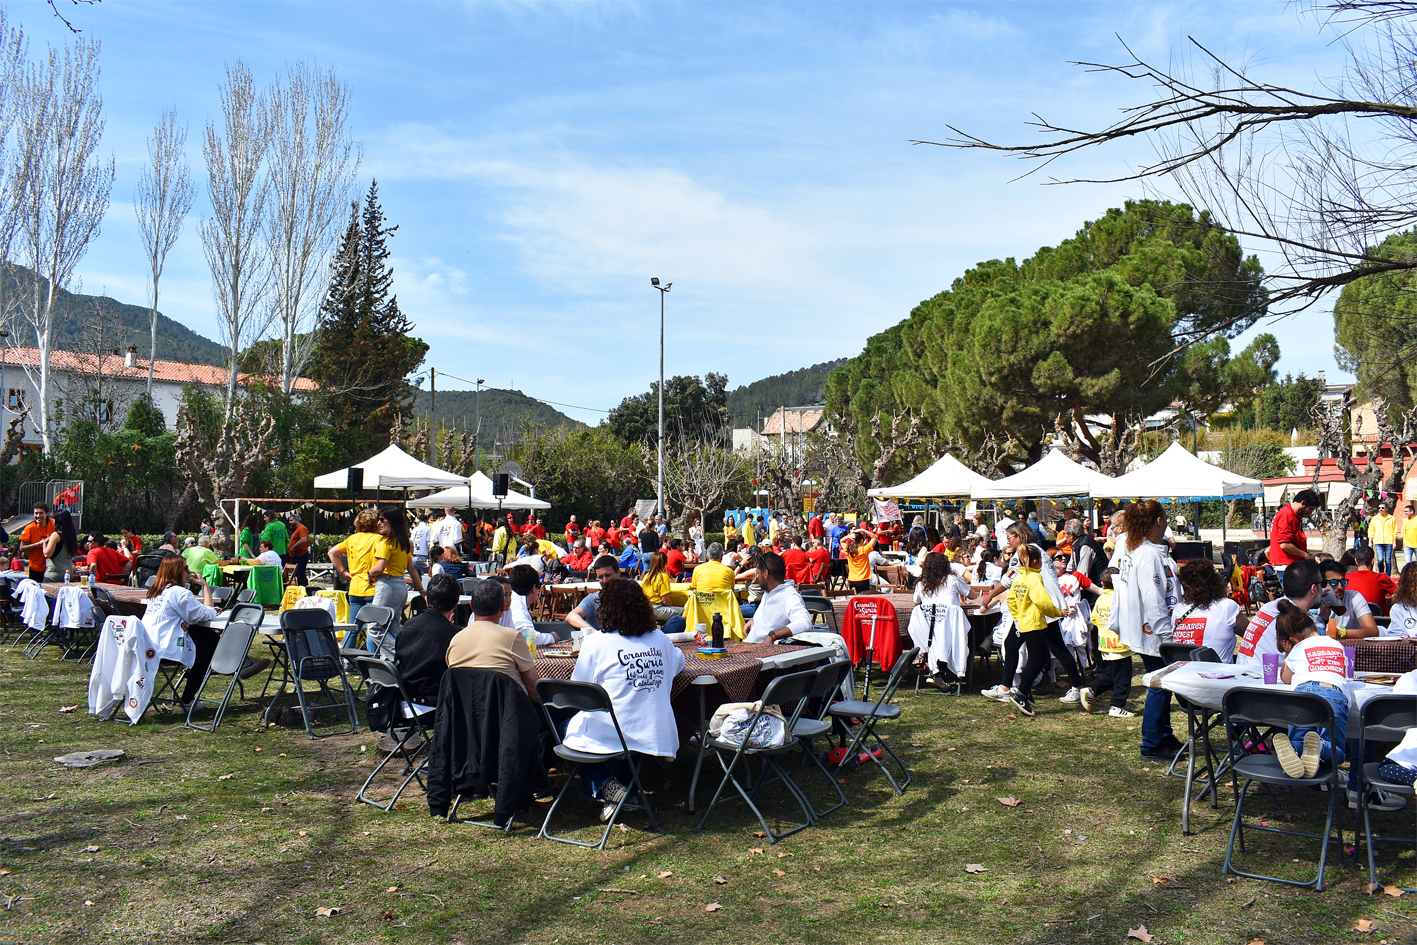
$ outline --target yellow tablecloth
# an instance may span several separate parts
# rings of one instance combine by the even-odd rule
[[[667,603],[671,606],[684,606],[687,601],[687,595],[690,585],[687,581],[680,583],[671,583]],[[740,602],[747,599],[747,584],[742,584],[735,587],[735,592]]]

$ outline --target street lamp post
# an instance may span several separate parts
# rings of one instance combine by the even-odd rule
[[[658,514],[663,515],[667,523],[668,517],[664,501],[664,377],[665,295],[672,289],[672,283],[661,284],[657,277],[651,277],[651,285],[661,293],[660,344],[658,399],[658,450],[657,495]]]
[[[480,469],[480,389],[485,380],[480,378],[476,382],[476,393],[475,397],[476,413],[475,440],[475,470]]]

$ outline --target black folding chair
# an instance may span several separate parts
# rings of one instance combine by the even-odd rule
[[[352,690],[344,671],[343,662],[333,629],[333,620],[324,609],[292,609],[281,613],[280,618],[285,658],[282,681],[267,713],[267,721],[288,680],[292,682],[307,733],[312,739],[340,733],[341,729],[316,736],[314,723],[320,709],[345,709],[349,722],[348,734],[357,729],[357,714]],[[314,701],[307,700],[306,682],[315,682],[318,687]],[[343,699],[337,699],[331,688],[331,681],[339,680]]]
[[[352,659],[360,653],[372,653],[387,661],[394,661],[394,640],[389,637],[389,631],[394,619],[394,611],[389,607],[373,604],[361,606],[354,620],[354,640],[351,645],[348,632],[342,653]]]
[[[538,837],[588,848],[603,850],[610,834],[631,795],[636,792],[654,832],[659,829],[642,782],[639,765],[625,739],[609,696],[603,687],[595,683],[542,679],[537,681],[536,690],[549,727],[556,736],[555,755],[570,764],[565,783],[553,802],[539,831]],[[551,834],[549,829],[554,815],[562,800],[575,783],[575,775],[582,765],[614,762],[623,759],[631,771],[631,783],[617,803],[597,844]],[[609,713],[622,749],[617,752],[583,752],[568,747],[563,743],[559,729],[551,713],[553,709]]]
[[[45,626],[37,630],[32,631],[24,651],[27,658],[32,659],[36,658],[47,646],[60,644],[64,639],[62,630],[54,626],[52,622],[56,604],[56,598],[52,595],[46,594],[45,599],[48,615]]]
[[[1366,758],[1369,740],[1388,743],[1401,741],[1411,729],[1417,729],[1417,696],[1400,694],[1383,694],[1372,698],[1361,706],[1359,752],[1350,767],[1350,788],[1358,792],[1360,813],[1367,846],[1370,885],[1378,885],[1373,844],[1377,842],[1417,844],[1417,837],[1392,837],[1375,835],[1371,824],[1370,789],[1417,799],[1413,785],[1389,781],[1379,775],[1380,763],[1361,764],[1361,759]],[[1417,892],[1416,888],[1404,887],[1407,892]]]
[[[1197,774],[1196,768],[1198,739],[1203,758],[1202,775],[1206,785],[1199,799],[1204,800],[1209,793],[1212,809],[1218,809],[1218,779],[1226,769],[1217,763],[1210,735],[1212,730],[1222,724],[1221,714],[1204,706],[1196,705],[1178,694],[1175,699],[1187,716],[1188,738],[1166,771],[1168,776],[1185,777],[1185,788],[1182,815],[1183,835],[1189,835],[1190,804]],[[1169,643],[1160,645],[1160,656],[1169,664],[1182,661],[1221,663],[1220,655],[1210,647],[1198,645]],[[1180,776],[1175,773],[1183,754],[1186,759],[1186,773]]]
[[[571,633],[573,629],[570,624],[564,621],[534,621],[534,627],[540,633],[548,633],[555,634],[559,641],[563,642],[571,639]]]
[[[249,587],[237,589],[236,600],[239,603],[251,603],[255,601],[257,590]]]
[[[214,731],[220,724],[234,692],[239,687],[244,700],[244,686],[240,675],[264,615],[263,609],[256,604],[237,605],[221,634],[207,671],[187,712],[185,726],[208,732]],[[192,721],[201,697],[213,675],[230,677],[209,725],[203,725]]]
[[[1342,851],[1342,813],[1344,790],[1337,765],[1333,763],[1335,714],[1330,703],[1314,693],[1285,691],[1258,687],[1238,687],[1225,693],[1222,710],[1230,747],[1229,759],[1231,774],[1244,779],[1237,791],[1236,808],[1222,872],[1236,875],[1322,890],[1330,837],[1336,820],[1338,849]],[[1233,865],[1233,854],[1237,839],[1241,853],[1245,852],[1243,819],[1247,792],[1252,781],[1263,785],[1302,788],[1327,787],[1328,812],[1323,834],[1305,833],[1262,824],[1251,825],[1248,829],[1321,840],[1317,878],[1304,882],[1243,871]],[[1264,728],[1276,728],[1273,738],[1287,738],[1289,726],[1308,728],[1326,728],[1329,733],[1330,760],[1322,762],[1313,778],[1292,778],[1284,772],[1273,752],[1245,754],[1247,743],[1257,743]]]
[[[705,810],[699,826],[702,831],[716,804],[731,802],[732,797],[723,797],[725,789],[731,786],[760,822],[771,844],[811,826],[816,822],[815,813],[809,801],[787,771],[777,760],[782,755],[803,749],[802,743],[794,733],[794,727],[800,720],[800,714],[819,672],[814,669],[777,677],[768,686],[744,730],[741,742],[735,743],[708,736],[707,746],[714,754],[724,771],[720,784]],[[755,800],[764,786],[778,780],[802,810],[805,821],[783,832],[774,832]],[[769,706],[786,707],[786,741],[782,746],[754,748],[752,741],[760,720]],[[761,775],[749,790],[735,773],[741,760],[746,771],[754,758],[761,761]]]
[[[835,610],[828,597],[822,591],[803,591],[801,596],[805,609],[812,615],[811,619],[815,626],[819,617],[830,620],[832,630],[839,633],[839,622],[836,616]]]
[[[219,612],[225,611],[235,600],[237,592],[235,588],[218,586],[212,586],[211,589],[213,600],[213,607]]]
[[[899,656],[892,669],[885,687],[877,703],[847,699],[830,706],[829,713],[832,718],[844,722],[851,734],[851,740],[836,768],[836,772],[844,772],[855,767],[862,756],[875,762],[886,775],[897,794],[904,794],[913,776],[901,758],[887,745],[876,730],[880,722],[900,719],[902,707],[890,704],[906,670],[914,662],[920,648],[912,648]],[[890,756],[901,769],[904,781],[898,782],[880,756],[881,752]],[[861,747],[868,736],[873,739],[880,749],[868,748],[863,752]],[[852,720],[859,720],[853,727]]]
[[[840,692],[843,683],[851,672],[850,660],[837,659],[817,669],[817,676],[808,692],[804,709],[792,728],[792,734],[803,742],[804,767],[808,759],[820,770],[829,786],[837,794],[837,803],[820,811],[813,808],[811,814],[814,823],[831,813],[847,805],[848,801],[835,774],[826,767],[813,744],[815,739],[825,737],[829,739],[836,724],[830,717],[830,710]],[[808,707],[818,707],[814,716],[807,716]]]
[[[357,794],[356,799],[385,811],[391,810],[409,784],[415,779],[426,792],[427,786],[422,775],[429,762],[429,757],[424,751],[431,745],[435,711],[419,712],[414,708],[417,703],[410,697],[402,676],[395,664],[364,652],[354,658],[360,672],[367,681],[398,690],[401,699],[400,712],[390,730],[396,730],[402,726],[406,727],[403,735],[385,758],[381,760],[365,781]],[[399,773],[404,778],[387,802],[379,802],[368,793],[371,784],[396,757],[402,760],[403,768]]]

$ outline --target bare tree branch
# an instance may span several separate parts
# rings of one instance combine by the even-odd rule
[[[134,198],[134,208],[149,266],[150,312],[150,338],[147,395],[152,400],[159,291],[159,285],[167,255],[181,234],[194,195],[186,154],[187,128],[178,124],[175,110],[166,110],[147,143],[148,163],[141,172]]]

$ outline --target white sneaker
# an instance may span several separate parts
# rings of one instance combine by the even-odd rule
[[[989,699],[996,701],[1006,701],[1010,692],[1009,688],[1002,685],[997,685],[993,687],[982,691],[981,695]]]
[[[1083,687],[1078,693],[1080,703],[1084,711],[1090,713],[1092,709],[1093,692],[1090,687]]]
[[[1079,691],[1077,687],[1071,687],[1064,695],[1059,698],[1059,702],[1065,704],[1078,704],[1080,701]]]
[[[1134,718],[1136,714],[1123,708],[1117,707],[1111,707],[1108,713],[1109,717],[1122,718]]]

